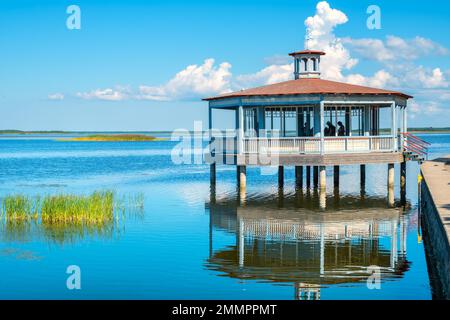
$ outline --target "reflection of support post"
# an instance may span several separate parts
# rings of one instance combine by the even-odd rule
[[[303,166],[295,166],[295,172],[296,184],[296,188],[300,189],[303,188]]]
[[[239,219],[239,236],[238,234],[239,240],[239,245],[238,243],[239,249],[239,267],[243,267],[244,265],[244,245],[245,247],[244,240],[244,223],[242,219]]]
[[[245,206],[246,202],[246,191],[245,187],[244,189],[240,188],[242,189],[239,189],[239,202],[241,206]]]
[[[295,193],[298,207],[303,207],[304,201],[304,196],[303,189],[301,188],[296,188]]]
[[[319,172],[319,168],[318,166],[314,166],[313,169],[313,180],[314,188],[317,188],[318,187],[318,183],[319,177],[318,178]]]
[[[407,239],[407,227],[406,229],[407,224],[405,222],[405,217],[401,217],[400,222],[400,252],[402,255],[406,255]]]
[[[388,202],[389,206],[394,206],[394,164],[388,164],[388,184],[387,182],[388,190]]]
[[[394,268],[397,261],[397,225],[396,221],[393,221],[392,224],[391,244],[391,255],[390,260],[392,270]]]
[[[326,208],[326,190],[324,189],[320,189],[319,194],[319,203],[320,209],[325,210]]]
[[[334,207],[335,209],[339,209],[340,205],[340,196],[339,189],[335,188],[334,187],[334,192],[333,196],[334,200]]]
[[[326,168],[325,166],[321,166],[319,167],[320,177],[320,187],[321,191],[325,191],[326,189]]]
[[[306,182],[307,188],[310,188],[311,186],[311,166],[307,166],[306,169]]]
[[[400,165],[400,185],[401,201],[402,205],[404,205],[406,201],[406,161],[402,161]]]
[[[403,254],[404,246],[404,241],[403,243],[404,235],[404,231],[403,226],[404,222],[403,221],[403,217],[400,217],[400,219],[399,224],[400,222],[399,230],[400,246],[399,250],[400,254]]]
[[[395,203],[394,189],[393,188],[389,188],[388,191],[388,206],[390,207],[394,207]]]
[[[324,255],[325,247],[324,238],[324,234],[323,225],[321,225],[320,228],[320,275],[323,276],[324,274]]]
[[[278,169],[278,185],[279,189],[282,189],[284,185],[284,168],[283,166],[279,166]]]
[[[210,164],[210,184],[211,186],[215,186],[216,184],[216,164],[215,162]]]
[[[209,258],[212,258],[213,254],[213,225],[211,209],[210,207],[209,218]]]
[[[210,204],[215,204],[216,202],[216,187],[215,185],[211,185],[210,188]]]
[[[334,189],[339,189],[340,172],[340,167],[338,166],[334,166]]]

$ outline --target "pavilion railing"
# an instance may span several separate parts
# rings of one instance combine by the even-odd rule
[[[351,153],[384,152],[389,152],[396,151],[396,138],[392,136],[347,136],[343,137],[325,137],[322,139],[318,137],[245,137],[240,144],[236,137],[227,137],[215,138],[215,153],[232,154],[242,153],[249,154],[256,154],[260,153],[271,154],[328,154]]]
[[[243,153],[256,153],[285,154],[318,154],[347,153],[370,152],[389,152],[395,150],[395,138],[391,136],[370,136],[366,137],[326,137],[322,139],[317,137],[293,137],[267,138],[263,137],[259,138],[245,138],[243,142]]]

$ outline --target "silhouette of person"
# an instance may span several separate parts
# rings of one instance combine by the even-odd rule
[[[342,122],[340,121],[337,123],[339,127],[338,130],[338,136],[345,136],[346,130],[345,132],[345,128]]]
[[[328,127],[328,131],[329,129],[328,134],[330,136],[335,136],[336,132],[336,128],[329,120],[327,123]]]

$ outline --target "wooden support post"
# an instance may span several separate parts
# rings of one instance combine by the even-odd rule
[[[246,166],[241,165],[237,165],[237,181],[238,187],[239,201],[240,205],[244,206],[246,202]]]
[[[299,189],[303,188],[303,166],[295,166],[295,172],[296,184],[296,188]]]
[[[406,201],[406,161],[402,161],[400,165],[400,185],[401,201],[403,205]]]
[[[216,202],[216,163],[211,163],[210,166],[210,202],[211,204],[215,204]]]
[[[394,188],[394,165],[395,164],[392,163],[388,164],[388,188]]]
[[[325,191],[326,189],[326,168],[325,166],[321,166],[319,167],[320,175],[320,187],[321,191]]]
[[[284,168],[283,166],[279,166],[278,169],[278,186],[281,190],[283,188],[284,184]]]
[[[388,203],[390,207],[394,206],[394,164],[392,163],[390,164],[388,164],[388,184],[387,182],[388,188]]]
[[[306,182],[307,188],[310,188],[311,184],[311,166],[307,166],[306,169]]]
[[[318,183],[319,177],[318,179],[319,168],[318,166],[314,166],[313,169],[313,180],[314,188],[317,188],[318,187]]]
[[[246,188],[246,166],[240,165],[238,165],[237,168],[237,176],[238,188],[241,190],[245,190]]]
[[[211,187],[216,185],[216,164],[215,162],[210,164],[210,183]]]
[[[361,189],[365,189],[366,175],[366,166],[365,164],[361,164],[360,167],[360,183]]]
[[[334,187],[335,189],[339,189],[340,175],[340,167],[338,166],[334,166]]]

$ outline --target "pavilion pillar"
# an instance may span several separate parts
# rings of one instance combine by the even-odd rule
[[[307,188],[310,188],[311,186],[311,166],[306,166],[306,184]]]
[[[325,191],[326,189],[326,168],[325,166],[321,166],[319,167],[320,175],[320,187],[321,191]]]
[[[339,189],[340,177],[340,168],[337,164],[337,166],[334,166],[333,173],[334,173],[333,178],[334,176],[334,189]]]
[[[351,127],[350,129],[351,112],[350,107],[346,107],[345,114],[345,124],[346,136],[350,136]]]
[[[404,148],[407,142],[407,138],[406,134],[408,130],[407,127],[407,108],[405,105],[402,109],[402,133],[401,138],[402,136],[401,143],[401,151],[404,151]]]
[[[364,136],[370,136],[371,126],[370,118],[371,110],[371,106],[366,106],[364,107],[363,108],[363,122]]]
[[[238,139],[237,143],[238,153],[241,154],[244,152],[244,146],[243,142],[244,136],[244,114],[243,107],[239,106],[237,110],[236,116],[237,116],[236,122],[237,130],[237,135]]]
[[[284,186],[284,166],[280,166],[282,165],[278,166],[278,185],[279,189],[282,189]]]
[[[297,131],[297,136],[305,136],[304,119],[304,117],[303,108],[298,108],[297,111],[297,125],[296,123]]]
[[[317,166],[313,166],[313,180],[314,188],[317,188],[318,186],[319,176],[318,178],[319,172],[319,167]]]
[[[391,107],[391,119],[392,121],[391,134],[394,141],[393,146],[393,151],[396,151],[397,149],[397,142],[396,144],[397,138],[397,133],[396,114],[396,106],[395,102],[392,102]]]
[[[210,140],[209,151],[211,157],[213,162],[211,162],[210,167],[210,186],[212,187],[216,185],[216,166],[215,157],[211,148],[211,144],[213,140],[212,133],[212,108],[213,107],[209,106],[208,111],[208,124]]]
[[[295,178],[296,188],[300,189],[303,188],[303,166],[295,166]]]
[[[323,101],[320,102],[319,119],[320,130],[319,135],[321,140],[320,143],[320,153],[323,154],[324,154],[324,131],[325,123],[324,119],[325,113],[325,105]]]
[[[389,206],[394,206],[394,165],[395,164],[392,163],[388,164],[388,184],[387,182],[388,188],[388,202]]]

